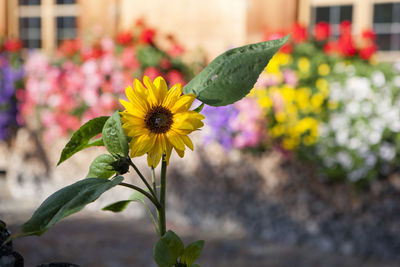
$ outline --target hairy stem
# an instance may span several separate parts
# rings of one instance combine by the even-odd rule
[[[166,189],[166,177],[167,163],[165,160],[165,155],[163,155],[161,171],[161,179],[160,198],[160,203],[161,207],[158,211],[159,226],[160,236],[163,236],[166,232],[166,218],[165,211],[166,207],[165,203]]]

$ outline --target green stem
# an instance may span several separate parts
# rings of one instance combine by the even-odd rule
[[[167,163],[165,160],[165,155],[163,155],[161,173],[161,180],[160,197],[160,201],[161,207],[158,211],[159,226],[160,236],[163,236],[166,232],[166,220],[165,211],[166,207],[165,203],[166,187],[166,177]]]
[[[125,183],[124,184],[123,182],[118,185],[122,186],[127,187],[135,190],[141,193],[147,197],[156,207],[157,209],[161,209],[162,207],[160,203],[159,203],[157,199],[156,199],[150,194],[141,188],[131,184]]]
[[[157,188],[156,183],[156,176],[154,167],[151,167],[152,175],[152,181],[154,193],[158,196]]]
[[[144,183],[151,194],[157,201],[158,199],[158,197],[157,196],[150,185],[147,181],[146,179],[139,170],[136,166],[132,161],[130,157],[129,159],[129,163],[134,169],[138,175]]]

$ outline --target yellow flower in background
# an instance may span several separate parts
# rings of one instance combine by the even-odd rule
[[[292,58],[289,54],[277,52],[269,62],[265,69],[266,73],[280,74],[280,66],[289,64],[291,62]]]
[[[190,94],[182,95],[182,87],[179,83],[168,89],[165,81],[162,77],[158,77],[152,82],[150,78],[146,76],[143,78],[144,86],[139,80],[135,79],[134,84],[134,90],[130,85],[125,90],[128,101],[120,99],[121,104],[126,108],[121,114],[122,127],[126,135],[132,138],[129,145],[131,157],[137,157],[147,153],[147,161],[149,166],[155,167],[158,165],[163,154],[166,154],[166,162],[168,163],[173,147],[179,156],[183,157],[186,146],[193,150],[193,143],[187,135],[203,126],[203,122],[204,116],[194,111],[189,110],[195,98],[195,94]]]
[[[325,76],[329,74],[330,72],[330,68],[328,64],[324,63],[318,66],[318,74],[322,76]]]
[[[315,85],[317,88],[319,90],[323,92],[328,92],[329,94],[329,83],[326,79],[322,78],[318,78],[316,81]]]
[[[305,57],[300,57],[297,63],[297,64],[300,71],[300,72],[304,73],[308,73],[310,68],[310,63],[309,59]]]
[[[286,113],[281,111],[277,112],[275,114],[275,119],[279,122],[284,122],[287,118]]]

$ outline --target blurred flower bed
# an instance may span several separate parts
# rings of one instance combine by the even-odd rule
[[[158,76],[163,76],[169,84],[180,83],[184,84],[193,76],[193,72],[196,68],[183,63],[182,58],[185,52],[183,47],[176,41],[172,35],[162,35],[155,30],[145,25],[143,21],[138,21],[132,31],[121,32],[112,38],[100,33],[93,33],[88,40],[70,40],[62,42],[54,54],[48,55],[37,50],[28,54],[24,67],[26,76],[25,83],[25,89],[19,99],[21,106],[21,114],[27,124],[36,129],[43,131],[43,137],[47,142],[66,135],[79,128],[81,124],[92,118],[103,115],[110,115],[119,105],[118,99],[124,92],[125,87],[131,84],[134,78],[141,78],[144,74],[153,79]],[[204,62],[196,62],[197,68],[203,66]]]
[[[385,177],[397,170],[400,153],[400,70],[396,64],[377,63],[375,53],[377,49],[375,42],[375,33],[369,30],[364,31],[360,41],[356,42],[351,31],[351,24],[345,21],[340,24],[340,34],[335,38],[331,32],[331,26],[324,22],[318,23],[311,33],[299,24],[293,26],[291,39],[272,60],[255,85],[249,96],[234,105],[221,108],[208,107],[203,110],[210,126],[204,133],[205,143],[215,139],[228,150],[233,148],[248,151],[263,151],[276,148],[286,156],[311,161],[317,166],[321,176],[336,180],[343,180],[362,185],[380,177]],[[266,35],[265,40],[279,38],[285,33],[275,33]]]
[[[20,52],[22,44],[19,40],[13,39],[0,40],[0,140],[6,140],[17,128],[21,123],[21,119],[19,116],[19,108],[16,96],[22,89],[24,87],[23,82],[24,73],[23,68],[23,63],[21,59]]]

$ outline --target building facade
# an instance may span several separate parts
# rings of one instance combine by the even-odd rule
[[[204,48],[212,58],[228,48],[260,40],[266,30],[270,31],[288,29],[295,21],[299,21],[305,25],[311,27],[319,21],[327,21],[333,25],[333,33],[337,34],[340,21],[351,20],[353,27],[353,32],[358,36],[363,29],[370,28],[374,29],[377,35],[377,41],[381,56],[391,58],[395,57],[399,58],[400,44],[400,0],[201,0],[148,0],[144,2],[139,0],[0,0],[0,36],[8,36],[19,37],[27,48],[39,48],[52,51],[62,40],[86,36],[96,28],[100,28],[107,34],[114,35],[119,31],[131,28],[138,19],[142,18],[146,20],[147,24],[164,33],[173,33],[178,41],[190,49],[198,47]]]

